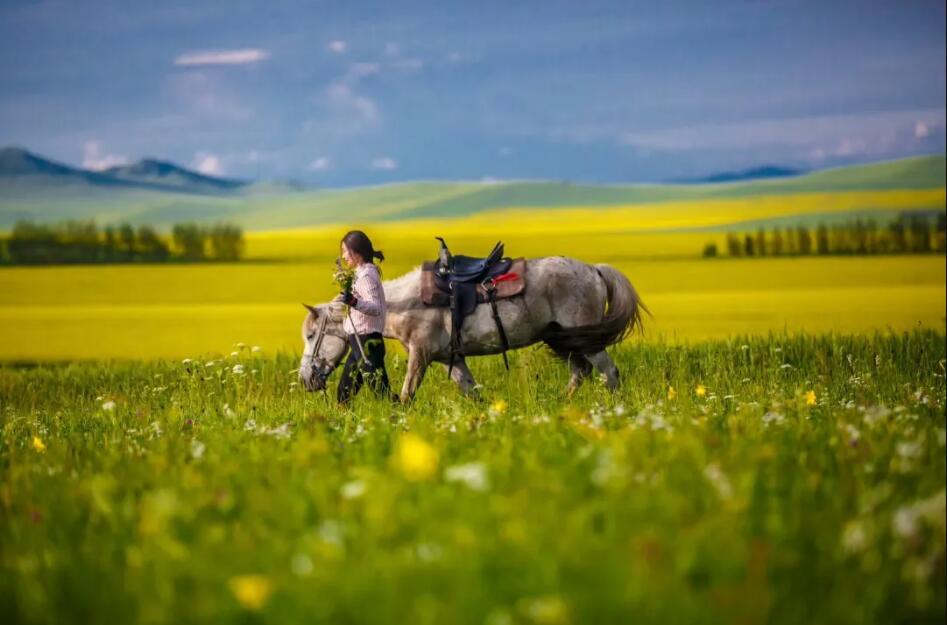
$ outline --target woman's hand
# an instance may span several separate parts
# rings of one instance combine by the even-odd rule
[[[352,292],[347,290],[340,293],[340,300],[345,304],[353,308],[355,308],[358,300],[353,294]]]

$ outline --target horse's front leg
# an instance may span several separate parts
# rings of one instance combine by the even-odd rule
[[[409,347],[406,370],[406,375],[400,397],[401,403],[407,403],[411,401],[422,381],[425,373],[430,363],[430,359],[427,353],[423,350],[417,347]]]

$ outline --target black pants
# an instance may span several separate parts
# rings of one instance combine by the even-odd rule
[[[384,363],[385,351],[385,344],[381,333],[372,333],[359,336],[368,364],[362,361],[359,345],[354,335],[349,335],[348,339],[350,348],[348,357],[345,362],[337,393],[338,402],[343,404],[348,402],[360,390],[366,378],[371,389],[379,396],[387,399],[391,398],[389,382]]]

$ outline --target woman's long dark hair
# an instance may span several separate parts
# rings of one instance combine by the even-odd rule
[[[384,255],[382,251],[374,249],[372,242],[364,232],[359,230],[353,230],[345,234],[340,243],[340,247],[344,244],[350,251],[359,255],[364,261],[373,263],[376,258],[380,261],[384,261]]]

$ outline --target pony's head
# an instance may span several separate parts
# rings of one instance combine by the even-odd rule
[[[324,390],[329,377],[345,356],[348,349],[348,343],[342,328],[344,306],[339,302],[333,302],[318,306],[302,305],[309,311],[302,325],[302,335],[304,347],[299,369],[299,378],[307,391]]]

